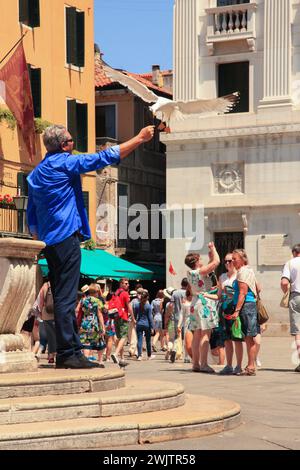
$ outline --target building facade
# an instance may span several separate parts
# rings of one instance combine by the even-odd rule
[[[165,204],[166,197],[166,161],[165,146],[160,142],[158,130],[153,140],[137,149],[117,167],[111,167],[98,172],[97,181],[97,242],[99,246],[115,254],[152,270],[156,273],[157,280],[165,281],[165,242],[158,233],[156,239],[151,238],[152,206]],[[99,146],[121,143],[130,139],[140,131],[143,127],[154,123],[152,114],[149,110],[149,105],[119,83],[113,82],[96,65],[96,139]],[[124,72],[140,81],[158,95],[171,98],[171,92],[158,84],[154,84],[141,75]],[[142,233],[136,240],[131,237],[129,231],[131,222],[139,216],[141,224],[138,230]],[[137,208],[135,215],[130,214],[129,208],[136,204],[144,206],[141,214]]]
[[[245,247],[262,289],[262,297],[271,314],[268,330],[269,334],[284,334],[288,332],[288,313],[279,307],[281,292],[279,288],[282,266],[291,256],[290,248],[300,238],[300,179],[299,164],[300,156],[300,0],[269,0],[245,1],[223,0],[176,0],[174,10],[174,99],[189,100],[199,98],[213,98],[237,91],[241,94],[240,101],[234,112],[225,115],[196,117],[172,124],[172,133],[164,138],[167,148],[167,204],[203,204],[203,247],[197,251],[206,253],[208,240],[214,239],[222,257],[235,247]],[[189,248],[184,238],[167,241],[167,263],[171,261],[177,274],[176,282],[169,276],[169,283],[179,282],[186,272],[184,257]]]
[[[23,41],[26,58],[30,74],[35,116],[43,127],[46,122],[67,126],[74,138],[76,150],[80,152],[95,152],[95,106],[94,83],[94,21],[93,0],[71,0],[67,2],[63,0],[14,0],[8,3],[4,0],[0,0],[1,17],[0,40],[0,61],[23,34],[27,33]],[[5,119],[0,119],[0,194],[16,195],[18,190],[23,195],[27,194],[26,176],[40,161],[45,153],[40,134],[36,134],[37,155],[31,163],[18,129],[10,130]],[[83,177],[83,188],[93,236],[95,236],[96,192],[96,174],[88,174]],[[14,234],[22,235],[22,231],[18,225],[15,211],[0,207],[0,231],[1,235]],[[5,107],[2,103],[0,107],[0,115]],[[27,231],[23,226],[23,232]]]

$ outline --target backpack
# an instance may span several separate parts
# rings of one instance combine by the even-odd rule
[[[122,291],[120,292],[119,290],[118,294],[114,293],[111,298],[108,302],[108,315],[110,319],[112,319],[116,320],[120,318],[124,318],[124,314],[125,314],[121,301],[119,297]]]
[[[51,291],[51,287],[49,285],[47,292],[45,302],[45,309],[48,314],[52,314],[54,313],[54,309],[53,296]]]

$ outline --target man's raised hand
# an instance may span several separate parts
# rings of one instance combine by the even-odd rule
[[[154,134],[155,126],[151,125],[144,128],[140,131],[139,136],[142,140],[143,142],[147,142],[151,140],[153,138]]]

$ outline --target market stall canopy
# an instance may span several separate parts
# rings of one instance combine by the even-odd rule
[[[110,279],[119,280],[124,277],[128,278],[130,280],[151,280],[153,277],[153,272],[149,270],[136,265],[113,255],[103,250],[98,249],[92,250],[82,249],[81,248],[82,258],[80,271],[82,275],[92,278],[102,277]],[[48,274],[48,268],[46,259],[41,259],[38,263],[41,267],[44,276]]]

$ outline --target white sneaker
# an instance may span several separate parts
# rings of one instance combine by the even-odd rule
[[[137,359],[138,361],[142,361],[142,357],[140,355]]]
[[[258,367],[262,367],[262,364],[258,356],[256,359],[256,366]]]
[[[155,358],[156,356],[152,354],[149,358],[148,356],[148,360],[151,360]]]

